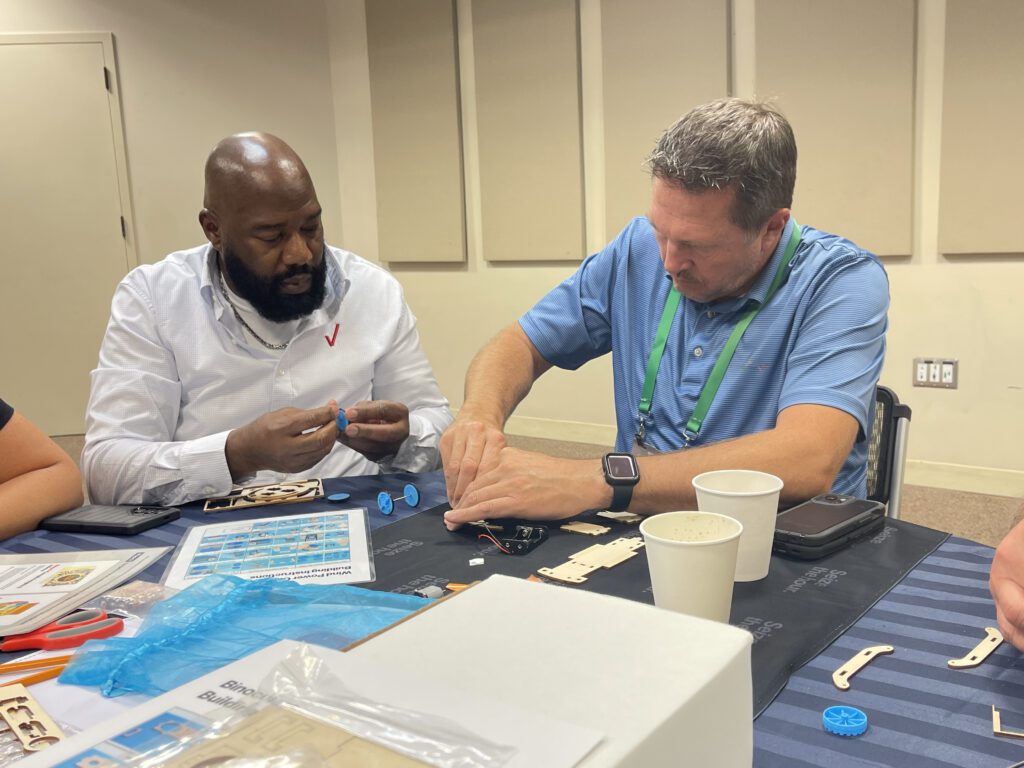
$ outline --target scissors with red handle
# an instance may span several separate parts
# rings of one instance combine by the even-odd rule
[[[111,616],[99,609],[79,610],[29,633],[9,636],[0,643],[0,651],[6,652],[29,649],[58,650],[79,646],[87,640],[111,637],[121,632],[124,627],[123,618]]]

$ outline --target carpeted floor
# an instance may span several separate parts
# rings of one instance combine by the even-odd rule
[[[1018,498],[972,493],[920,486],[905,485],[901,505],[902,519],[924,526],[946,531],[958,536],[993,546],[1024,516],[1024,500]],[[509,436],[508,441],[511,446],[569,458],[597,458],[607,451],[607,447],[591,444],[514,436]],[[54,438],[57,443],[77,461],[80,457],[83,440],[79,434]]]

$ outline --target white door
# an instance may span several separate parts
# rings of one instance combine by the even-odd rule
[[[121,127],[115,126],[105,76],[104,42],[45,42],[13,36],[0,38],[0,319],[0,396],[50,435],[83,433],[89,380],[109,314],[110,300],[117,283],[133,264],[122,230],[122,203],[126,196],[123,165],[119,174]]]

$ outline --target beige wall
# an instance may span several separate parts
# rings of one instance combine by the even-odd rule
[[[325,10],[323,0],[219,0],[210,3],[203,0],[4,0],[0,9],[0,34],[50,32],[113,32],[121,84],[128,167],[133,199],[138,253],[141,262],[155,262],[171,251],[198,244],[204,240],[196,218],[202,202],[202,167],[206,156],[217,140],[236,131],[258,129],[275,132],[290,142],[310,166],[322,205],[328,234],[340,235],[340,208]]]
[[[201,162],[213,141],[232,131],[258,126],[282,134],[304,156],[317,181],[330,239],[368,257],[378,257],[369,81],[362,0],[176,2],[151,0],[4,0],[0,32],[113,31],[118,49],[129,166],[141,258],[148,262],[201,239],[195,217],[201,194]],[[1024,337],[1020,288],[1024,281],[1024,258],[1020,253],[984,259],[942,256],[937,248],[945,6],[944,0],[918,0],[916,40],[913,247],[910,257],[887,259],[893,297],[888,359],[882,378],[915,410],[910,445],[909,481],[970,490],[1024,495],[1024,450],[1019,435],[1024,409]],[[393,266],[420,321],[421,335],[445,393],[458,407],[465,368],[478,346],[574,269],[572,264],[489,264],[482,257],[471,12],[469,0],[458,0],[468,256],[466,265]],[[511,432],[609,443],[614,435],[609,363],[601,359],[574,373],[553,372],[544,377],[510,423]],[[600,247],[604,231],[600,21],[599,0],[580,0],[582,124],[588,251]],[[749,96],[757,81],[752,50],[757,10],[770,3],[733,0],[732,92]],[[910,388],[911,359],[929,355],[955,357],[961,360],[960,389],[953,391]],[[610,232],[625,222],[606,222]]]
[[[888,357],[882,377],[914,410],[909,453],[908,480],[931,485],[1024,496],[1024,451],[1019,436],[1024,413],[1024,358],[1014,354],[1024,343],[1019,287],[1024,281],[1024,258],[1019,253],[989,260],[946,258],[937,249],[945,6],[944,0],[920,0],[916,9],[916,40],[906,41],[914,49],[914,146],[912,236],[912,254],[885,259],[890,275],[892,302]],[[481,343],[534,302],[546,289],[572,271],[572,265],[489,264],[482,257],[475,135],[475,92],[470,25],[471,2],[460,0],[460,55],[467,199],[468,263],[465,268],[391,266],[406,287],[408,298],[419,318],[424,343],[445,393],[459,405],[465,366]],[[542,379],[508,424],[511,432],[537,436],[610,442],[614,435],[609,361],[600,359],[573,373],[553,371]],[[588,250],[600,248],[604,168],[594,144],[604,140],[600,100],[587,95],[601,94],[600,1],[580,0],[584,154],[587,184]],[[732,7],[732,93],[756,96],[756,13],[772,13],[772,1],[733,0]],[[911,388],[912,359],[921,355],[960,358],[960,388],[955,391]],[[335,89],[336,110],[345,112],[357,135],[368,116],[368,89],[355,78]],[[376,222],[365,216],[346,220],[348,245],[373,258],[376,254]],[[359,25],[360,0],[329,0],[332,28],[352,37]],[[372,186],[372,163],[341,173],[342,198]],[[355,44],[345,52],[347,73],[365,69],[365,53]],[[356,135],[351,142],[339,131],[339,156],[358,156],[362,148]],[[841,142],[831,141],[837,170],[847,161]],[[804,86],[841,90],[842,82],[828,81]],[[843,116],[848,121],[872,121],[871,113]],[[812,137],[818,146],[828,145],[828,135]],[[852,77],[857,62],[854,54],[849,62]],[[610,233],[624,222],[608,222]]]

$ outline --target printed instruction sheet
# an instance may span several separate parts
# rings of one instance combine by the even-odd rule
[[[186,534],[164,576],[163,583],[170,588],[182,589],[211,574],[228,574],[247,579],[278,578],[305,584],[364,583],[375,579],[365,509],[355,509],[274,517],[193,527]]]

